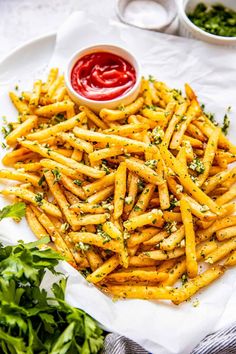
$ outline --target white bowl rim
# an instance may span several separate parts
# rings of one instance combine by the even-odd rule
[[[74,95],[78,97],[78,99],[85,101],[91,104],[97,103],[95,104],[105,105],[111,103],[120,102],[121,99],[125,99],[131,95],[136,91],[140,84],[142,76],[141,73],[141,66],[139,62],[136,58],[134,54],[125,48],[121,46],[112,44],[103,43],[96,44],[84,47],[72,54],[68,61],[66,65],[65,80],[66,86],[72,91]],[[95,100],[89,99],[84,96],[77,93],[72,86],[71,81],[71,72],[73,67],[72,63],[74,63],[81,57],[85,56],[87,51],[92,50],[97,48],[99,52],[100,51],[109,52],[110,47],[124,51],[128,56],[132,57],[133,61],[135,65],[129,62],[129,60],[125,59],[134,67],[136,75],[136,81],[133,87],[127,92],[123,95],[121,95],[113,99],[109,100]],[[116,54],[121,57],[123,55]]]
[[[195,30],[205,36],[214,39],[219,40],[219,42],[223,42],[225,41],[232,42],[236,42],[236,37],[232,37],[215,35],[201,29],[192,22],[188,17],[185,10],[184,5],[184,0],[181,0],[181,4],[179,4],[179,13],[187,24],[188,25],[194,30]],[[191,1],[192,0],[187,0],[186,5],[185,3],[185,7],[189,1]]]

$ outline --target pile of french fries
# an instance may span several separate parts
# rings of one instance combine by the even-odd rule
[[[23,200],[27,204],[26,219],[36,237],[50,236],[54,246],[74,267],[82,271],[88,280],[115,298],[166,299],[178,305],[221,276],[227,268],[236,264],[236,220],[234,199],[236,195],[236,167],[229,169],[228,165],[236,160],[236,148],[202,110],[195,94],[189,85],[185,85],[186,95],[155,80],[143,79],[139,97],[128,106],[119,106],[114,111],[104,107],[98,115],[85,106],[77,106],[69,97],[62,77],[54,67],[50,72],[46,82],[35,81],[32,92],[22,92],[21,97],[10,91],[10,98],[19,113],[18,122],[11,123],[11,131],[6,137],[6,143],[12,150],[7,149],[2,163],[14,169],[0,169],[0,178],[20,182],[2,189],[1,194]]]

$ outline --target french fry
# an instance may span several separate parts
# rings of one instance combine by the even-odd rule
[[[144,131],[144,130],[148,130],[150,126],[148,124],[142,123],[136,123],[134,124],[129,124],[118,126],[105,130],[104,131],[105,134],[113,134],[123,136],[128,136],[131,134],[132,134]]]
[[[209,239],[213,234],[219,230],[223,229],[226,227],[235,226],[236,224],[236,216],[234,215],[230,216],[227,216],[223,218],[217,219],[211,226],[204,230],[199,230],[197,233],[198,238],[202,241]]]
[[[100,114],[99,114],[102,119],[109,121],[114,121],[123,119],[139,111],[142,106],[144,101],[142,97],[139,97],[138,99],[129,105],[122,108],[124,109],[120,110],[115,110],[107,109],[105,108],[101,109]]]
[[[194,118],[199,116],[201,112],[199,105],[195,99],[193,99],[190,104],[190,106],[189,106],[185,116],[183,117],[186,118],[181,120],[181,116],[180,118],[179,125],[179,129],[174,133],[170,144],[170,148],[173,149],[177,149],[180,145],[182,141],[183,137],[184,134],[188,126]]]
[[[75,127],[73,130],[74,134],[78,137],[85,140],[93,142],[100,142],[111,145],[115,145],[117,146],[124,147],[128,151],[129,147],[130,149],[134,149],[135,148],[137,152],[144,152],[145,150],[156,151],[156,148],[153,146],[150,147],[149,145],[142,142],[133,140],[128,138],[110,134],[105,134],[98,132],[89,131],[81,128]]]
[[[177,175],[181,183],[184,187],[189,193],[191,195],[199,202],[208,206],[210,210],[218,214],[220,213],[219,207],[215,204],[215,202],[210,198],[199,188],[196,185],[186,173],[182,170],[182,166],[176,158],[168,151],[166,147],[162,146],[161,146],[160,150],[161,150],[162,157],[168,167],[170,167]]]
[[[21,101],[19,97],[12,92],[10,92],[9,95],[12,102],[15,107],[20,114],[29,114],[30,112],[29,107],[25,102]]]
[[[236,264],[236,251],[233,251],[229,256],[224,263],[224,265],[228,267],[229,266],[235,266]]]
[[[20,172],[12,170],[0,169],[0,178],[14,180],[26,183],[30,183],[34,186],[39,187],[39,180],[40,180],[38,176],[31,174]]]
[[[230,177],[231,173],[232,170],[225,170],[227,171],[222,171],[207,179],[203,185],[203,188],[202,188],[205,193],[208,194],[216,188],[217,186],[218,185],[223,183]],[[236,172],[236,168],[234,168],[235,174]]]
[[[68,143],[73,147],[80,151],[84,151],[88,153],[88,154],[93,152],[93,145],[85,141],[75,137],[74,135],[75,134],[62,132],[57,134],[62,140]],[[72,117],[71,119],[73,119]],[[67,121],[68,123],[68,120]]]
[[[68,131],[69,130],[75,127],[80,121],[84,119],[84,113],[79,113],[79,114],[67,120],[55,125],[50,127],[31,134],[28,134],[27,137],[29,140],[36,141],[41,141],[50,137],[50,136],[54,136],[60,132]],[[59,135],[59,137],[63,138],[63,135]]]
[[[119,260],[116,254],[106,261],[98,268],[92,273],[88,276],[87,276],[86,280],[95,284],[102,281],[105,277],[115,269],[116,269],[119,264]]]
[[[175,293],[176,298],[173,302],[177,305],[185,301],[192,296],[203,287],[207,286],[215,280],[219,278],[224,272],[225,268],[221,266],[215,266],[211,268],[210,268],[196,277],[187,282],[184,286],[174,291]]]
[[[230,227],[229,227],[216,231],[216,236],[219,241],[223,241],[233,237],[236,236],[236,226],[232,226]]]
[[[34,83],[33,91],[29,101],[29,105],[33,107],[34,107],[38,106],[41,92],[42,82],[43,81],[39,80]]]
[[[166,260],[174,258],[177,258],[181,256],[185,253],[185,250],[182,248],[176,248],[173,250],[168,252],[160,250],[156,250],[152,251],[144,252],[139,255],[139,257],[144,258],[148,258],[160,261]]]
[[[114,201],[114,218],[115,220],[119,218],[122,214],[123,212],[125,193],[126,195],[126,177],[127,173],[126,170],[126,165],[123,161],[119,166],[116,172],[115,179]]]
[[[148,206],[153,193],[155,189],[155,185],[148,183],[140,195],[136,203],[129,216],[129,218],[132,218],[139,215],[143,214],[146,210]]]
[[[97,204],[103,201],[104,201],[112,195],[114,191],[114,186],[109,186],[98,192],[92,195],[87,198],[87,202],[93,204]]]
[[[162,183],[162,181],[159,175],[152,169],[136,159],[126,159],[125,161],[128,169],[133,172],[137,174],[142,178],[148,182],[153,184],[158,185]]]
[[[44,175],[47,183],[50,189],[50,190],[58,204],[67,221],[71,226],[73,230],[77,230],[78,226],[80,226],[79,222],[78,224],[78,219],[75,213],[71,210],[70,211],[70,206],[57,182],[55,182],[54,177],[50,170],[43,173],[45,174]]]
[[[21,170],[18,172],[22,171],[33,172],[40,170],[42,167],[42,166],[40,162],[34,162],[28,163],[18,162],[14,164],[14,168],[17,170]]]
[[[56,229],[51,221],[48,216],[37,209],[36,207],[32,206],[32,210],[33,210],[38,219],[41,224],[45,229],[50,236],[55,245],[58,252],[64,256],[67,260],[69,262],[73,264],[75,263],[75,260],[71,252],[67,246],[65,242],[59,233]]]
[[[110,186],[114,184],[115,178],[115,174],[116,173],[112,172],[111,173],[99,179],[94,182],[88,184],[82,187],[83,188],[86,195],[88,197],[93,194],[101,190],[101,188],[105,188]]]
[[[205,261],[208,263],[212,264],[224,258],[230,254],[230,252],[235,250],[236,246],[236,237],[235,237],[233,238],[232,238],[219,245],[218,248],[208,255],[208,257]]]
[[[60,211],[57,206],[56,206],[44,199],[42,194],[38,193],[36,194],[26,189],[25,189],[18,187],[10,187],[1,191],[1,194],[6,195],[14,195],[22,199],[31,203],[36,206],[38,206],[47,213],[53,216],[59,217],[63,216],[62,215]]]
[[[167,231],[162,231],[158,230],[160,231],[147,240],[143,241],[143,244],[147,246],[151,246],[159,244],[161,242],[169,235]]]
[[[172,250],[177,247],[177,246],[183,239],[185,235],[185,233],[184,226],[181,226],[178,230],[174,232],[168,237],[163,240],[160,244],[160,249],[167,251]]]
[[[125,285],[108,285],[107,288],[108,293],[115,297],[116,298],[122,298],[141,299],[152,300],[150,299],[159,300],[175,300],[175,296],[173,294],[172,289],[168,288],[153,286],[149,286],[137,285],[133,286]]]
[[[87,258],[90,266],[92,270],[93,271],[94,271],[100,267],[102,266],[103,262],[102,258],[99,255],[91,246],[86,252],[85,250],[86,256]]]
[[[162,210],[165,210],[169,208],[170,206],[169,192],[168,188],[167,183],[165,180],[164,183],[158,185],[158,189],[160,202],[160,206]]]
[[[186,262],[186,266],[188,275],[192,278],[196,277],[198,273],[198,268],[196,256],[195,238],[195,234],[193,226],[193,220],[191,212],[190,207],[187,201],[183,198],[180,202],[180,208],[182,216],[183,223],[184,225],[185,234]]]
[[[86,244],[92,245],[118,253],[120,252],[120,245],[118,241],[107,239],[102,236],[98,234],[87,232],[69,232],[69,237],[76,243],[82,242]]]
[[[64,187],[75,195],[84,200],[85,199],[86,199],[84,192],[84,191],[81,186],[77,186],[79,185],[75,184],[82,181],[75,179],[76,180],[72,180],[68,177],[62,174],[60,179]]]
[[[221,206],[221,205],[225,204],[235,198],[236,194],[236,186],[233,185],[229,190],[220,196],[216,199],[216,203]]]
[[[74,104],[74,103],[68,100],[63,101],[59,102],[58,102],[43,106],[35,110],[35,114],[39,116],[49,117],[62,112],[65,112],[70,109],[73,108]],[[26,112],[21,112],[24,113]]]
[[[57,169],[59,170],[57,171],[61,171],[61,173],[69,177],[76,179],[78,178],[78,172],[77,172],[71,168],[64,165],[53,160],[49,159],[41,159],[39,164],[43,167],[50,170]]]
[[[124,268],[127,268],[128,266],[128,255],[127,250],[125,246],[124,237],[122,232],[111,222],[105,222],[107,223],[103,224],[103,231],[108,234],[111,238],[119,241],[120,245],[120,251],[119,255],[120,259],[120,264],[122,264]]]
[[[133,217],[128,220],[124,222],[124,227],[129,231],[134,230],[139,227],[150,224],[157,225],[157,226],[161,224],[159,223],[162,223],[162,215],[163,215],[162,211],[157,209],[153,209],[151,212],[145,213],[141,215]]]
[[[30,206],[28,205],[26,208],[26,219],[30,227],[30,228],[35,236],[39,239],[43,238],[43,237],[48,235],[47,231],[45,230],[38,220]]]
[[[163,144],[168,147],[173,134],[177,125],[181,119],[182,115],[183,117],[187,109],[188,105],[186,101],[184,101],[184,102],[176,106],[175,113],[169,123],[165,132],[164,138],[163,140]]]
[[[36,126],[38,120],[37,116],[30,116],[27,120],[22,123],[15,129],[6,137],[6,141],[8,145],[13,146],[17,144],[17,139],[23,136],[26,136],[31,130],[33,128]]]
[[[168,278],[168,274],[163,272],[158,272],[155,270],[151,270],[131,269],[133,270],[127,269],[129,270],[123,270],[110,274],[106,277],[106,281],[111,282],[119,283],[123,283],[131,281],[138,282],[142,281],[146,282],[157,283],[165,280]]]
[[[25,147],[29,148],[29,150],[39,153],[42,156],[50,159],[50,158],[54,160],[59,163],[66,165],[66,166],[74,169],[80,173],[87,175],[94,178],[100,178],[104,176],[106,172],[102,171],[99,171],[91,167],[82,164],[77,162],[54,151],[48,148],[46,148],[36,142],[24,140],[25,141],[20,141],[20,144]]]
[[[105,129],[107,128],[107,124],[100,119],[100,118],[96,116],[94,112],[92,112],[89,108],[84,106],[79,106],[80,110],[84,112],[89,119],[98,127],[104,130]]]
[[[102,214],[106,212],[106,209],[104,207],[94,204],[96,205],[93,205],[86,203],[79,202],[79,203],[72,205],[71,205],[70,209],[79,213],[85,213],[98,214]]]
[[[200,186],[204,183],[209,174],[210,169],[212,165],[217,148],[218,144],[218,140],[220,135],[221,129],[216,127],[215,132],[209,139],[206,147],[205,152],[203,159],[204,171],[198,178],[198,182]]]
[[[138,232],[134,233],[131,234],[127,241],[127,244],[128,248],[131,248],[144,242],[147,241],[158,233],[158,232],[157,228],[153,227],[149,227]]]

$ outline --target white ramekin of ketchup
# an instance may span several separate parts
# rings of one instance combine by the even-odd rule
[[[125,49],[114,45],[101,44],[85,48],[81,50],[72,56],[68,63],[65,74],[65,81],[70,97],[79,104],[85,105],[97,112],[104,107],[112,109],[121,105],[126,105],[135,100],[139,92],[141,81],[140,65],[134,56]]]

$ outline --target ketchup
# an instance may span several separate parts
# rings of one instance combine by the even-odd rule
[[[134,67],[129,62],[117,55],[107,52],[97,52],[86,55],[78,60],[74,66],[71,73],[71,83],[74,90],[81,95],[89,99],[99,101],[111,100],[123,95],[129,91],[134,85],[136,81],[136,75]]]

